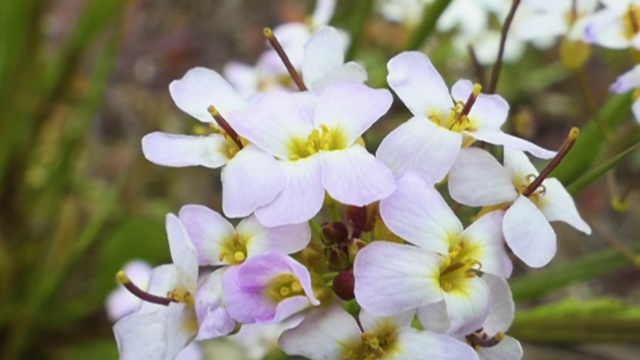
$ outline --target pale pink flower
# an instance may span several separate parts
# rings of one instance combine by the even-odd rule
[[[507,119],[509,104],[501,96],[477,93],[472,83],[467,80],[460,80],[454,84],[450,93],[443,79],[426,56],[418,52],[404,52],[391,59],[388,64],[389,74],[387,79],[390,86],[414,115],[411,119],[394,130],[383,139],[376,153],[377,157],[388,166],[398,178],[408,171],[415,171],[430,183],[436,183],[444,178],[454,161],[461,147],[468,146],[474,139],[515,149],[524,150],[543,158],[552,158],[555,153],[539,147],[527,141],[504,133],[500,129]]]
[[[120,284],[117,289],[113,290],[108,297],[106,303],[107,316],[111,322],[115,322],[127,315],[135,311],[140,304],[141,300],[132,294]],[[123,270],[134,283],[143,290],[147,290],[150,276],[153,268],[147,263],[143,261],[138,260],[136,261],[131,261],[124,266]]]
[[[392,99],[391,94],[383,89],[376,90],[357,83],[343,83],[326,88],[311,105],[294,94],[278,92],[265,95],[249,108],[235,113],[229,118],[229,122],[239,134],[278,159],[279,167],[275,167],[270,171],[285,171],[284,189],[273,201],[258,208],[255,213],[261,223],[270,226],[304,222],[310,219],[320,211],[326,192],[334,199],[345,204],[360,206],[374,202],[389,195],[394,190],[394,179],[389,170],[356,141],[362,134],[389,109]],[[266,171],[262,176],[271,176]]]
[[[586,40],[607,48],[618,49],[623,49],[633,47],[640,50],[640,33],[634,24],[637,24],[640,19],[640,0],[600,0],[605,7],[597,11],[590,18],[586,30]]]
[[[587,223],[581,218],[571,196],[556,178],[546,178],[538,189],[528,197],[521,195],[530,183],[538,176],[538,172],[523,152],[504,149],[504,167],[488,152],[474,147],[461,152],[450,172],[448,184],[450,193],[453,199],[460,203],[471,206],[498,206],[506,208],[502,228],[506,242],[516,256],[532,267],[540,267],[546,265],[556,253],[556,235],[549,222],[554,221],[562,221],[586,234],[590,234],[591,230]]]
[[[631,90],[637,91],[640,87],[640,65],[636,65],[630,70],[618,77],[615,83],[610,86],[610,91],[616,93],[624,93]],[[640,123],[640,102],[637,97],[636,98],[632,106],[632,112],[636,121]]]

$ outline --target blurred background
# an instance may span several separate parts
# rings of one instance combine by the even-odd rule
[[[165,168],[148,163],[141,153],[140,138],[151,131],[192,133],[198,122],[178,110],[169,96],[168,84],[196,65],[219,70],[231,59],[253,64],[266,46],[261,29],[283,23],[304,21],[315,5],[313,1],[291,0],[46,0],[3,0],[0,4],[0,298],[0,359],[117,359],[117,350],[105,309],[105,298],[117,286],[113,275],[132,259],[142,259],[155,266],[170,261],[163,217],[188,203],[203,204],[220,211],[219,171],[202,168]],[[640,152],[627,150],[624,157],[614,157],[640,141],[640,131],[630,112],[631,96],[609,96],[608,86],[634,63],[632,53],[592,48],[591,58],[578,73],[562,66],[557,46],[541,50],[528,46],[519,60],[505,64],[498,90],[511,104],[511,118],[507,130],[549,148],[558,148],[572,125],[582,127],[584,138],[556,175],[568,186],[590,174],[595,175],[572,188],[581,214],[593,226],[594,235],[587,237],[562,224],[557,225],[560,252],[547,268],[533,271],[517,264],[512,286],[520,311],[510,334],[525,343],[525,359],[637,359],[640,349],[640,262],[638,258],[640,226]],[[371,86],[385,86],[386,61],[404,48],[412,29],[403,24],[388,22],[371,10],[371,1],[340,0],[332,24],[351,31],[358,47],[349,54],[368,67]],[[462,77],[477,78],[488,66],[474,67],[470,56],[453,51],[448,32],[426,38],[423,46],[449,84]],[[373,151],[383,136],[408,117],[405,108],[397,101],[395,108],[367,134],[367,144]],[[211,358],[229,359],[219,351],[216,344]],[[612,207],[613,198],[621,198],[624,206]],[[243,359],[242,348],[233,353]],[[594,125],[598,117],[605,127]]]

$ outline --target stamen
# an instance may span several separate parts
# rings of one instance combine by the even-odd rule
[[[579,130],[576,126],[570,130],[569,135],[556,155],[550,162],[527,188],[523,191],[522,196],[528,197],[532,195],[542,183],[549,175],[560,163],[568,153],[575,143],[579,135]]]
[[[465,104],[461,114],[463,116],[467,116],[469,113],[477,98],[481,92],[482,88],[481,84],[475,83],[472,92],[469,96]]]
[[[280,58],[283,62],[292,79],[300,91],[306,91],[308,90],[303,81],[300,75],[292,64],[289,58],[279,42],[273,33],[272,28],[266,27],[263,31],[265,36]]]
[[[467,341],[472,347],[476,348],[480,347],[487,348],[495,346],[501,342],[504,338],[504,333],[500,332],[496,333],[494,336],[490,337],[485,333],[481,331],[475,332],[466,336]]]
[[[144,291],[134,284],[123,271],[119,271],[116,275],[116,280],[120,283],[132,294],[142,300],[151,303],[167,306],[173,301],[175,302],[175,300],[150,294]]]
[[[223,131],[229,136],[238,147],[240,150],[244,147],[241,141],[239,136],[214,106],[209,106],[208,111],[212,116],[218,124]]]

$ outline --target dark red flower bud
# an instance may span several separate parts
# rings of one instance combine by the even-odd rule
[[[352,269],[344,271],[337,274],[333,281],[333,286],[334,292],[337,296],[346,301],[351,300],[355,298],[354,291],[354,286],[355,282]]]

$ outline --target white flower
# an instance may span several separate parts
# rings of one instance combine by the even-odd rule
[[[636,90],[640,88],[640,65],[636,65],[630,70],[619,76],[615,83],[610,86],[610,91],[616,93],[623,93],[632,90]],[[640,102],[636,95],[636,98],[632,106],[632,112],[637,122],[640,123]]]

